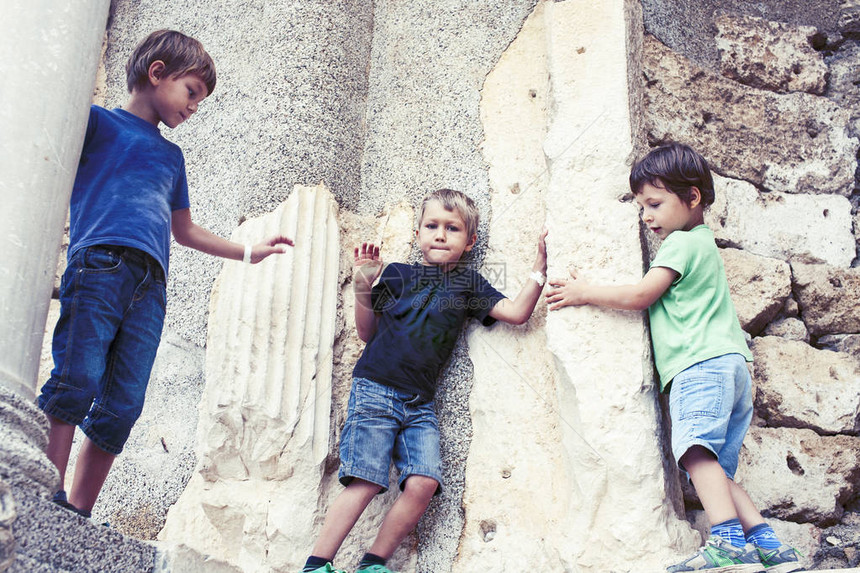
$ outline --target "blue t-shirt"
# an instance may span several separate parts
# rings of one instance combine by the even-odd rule
[[[445,273],[440,267],[414,264],[391,263],[385,268],[371,295],[373,308],[380,315],[376,332],[367,344],[353,371],[353,376],[367,378],[409,394],[418,394],[426,401],[433,399],[439,373],[453,350],[463,324],[470,318],[477,318],[487,327],[496,321],[487,314],[505,296],[492,287],[478,272],[464,266]]]
[[[122,109],[109,110],[92,105],[85,138],[70,202],[70,233],[69,258],[80,248],[100,244],[134,247],[150,254],[160,263],[166,273],[168,269],[172,211],[190,207],[183,153],[178,146],[164,138],[156,126]]]

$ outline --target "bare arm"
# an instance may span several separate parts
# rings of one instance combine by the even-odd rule
[[[489,312],[489,316],[507,323],[520,325],[526,322],[532,314],[543,289],[543,285],[529,278],[515,299],[511,300],[506,298],[498,302]],[[547,253],[545,240],[548,232],[545,228],[539,236],[538,251],[533,267],[533,272],[539,272],[544,277],[547,269]]]
[[[590,284],[578,279],[572,270],[570,279],[550,279],[551,288],[545,295],[550,310],[557,310],[567,306],[593,305],[625,310],[644,310],[653,304],[671,285],[678,275],[677,271],[664,267],[656,267],[649,270],[638,284],[610,286]]]
[[[244,245],[224,239],[193,223],[189,209],[173,211],[171,229],[174,237],[179,244],[215,256],[236,260],[243,260],[245,247]],[[293,242],[290,238],[283,236],[273,236],[251,247],[251,263],[256,264],[272,254],[285,252],[285,245],[293,246]]]
[[[371,291],[373,283],[380,275],[383,267],[383,263],[379,255],[379,247],[372,244],[362,243],[361,247],[356,247],[354,251],[354,263],[353,270],[355,301],[355,319],[357,332],[361,341],[368,342],[376,332],[378,324],[378,316],[372,308]]]

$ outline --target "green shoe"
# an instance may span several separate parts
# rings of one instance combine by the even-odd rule
[[[374,564],[369,566],[357,569],[355,573],[397,573],[392,571],[386,567],[378,564]]]
[[[799,561],[800,553],[791,546],[783,545],[776,549],[767,550],[757,546],[756,547],[761,559],[761,561],[767,573],[789,573],[804,570]]]
[[[743,548],[738,548],[718,536],[711,536],[706,543],[695,555],[675,565],[668,567],[667,572],[672,573],[704,570],[714,573],[760,573],[764,570],[758,550],[753,545],[748,544]]]
[[[333,567],[331,563],[326,563],[326,565],[313,570],[307,573],[348,573],[342,570],[338,570]]]

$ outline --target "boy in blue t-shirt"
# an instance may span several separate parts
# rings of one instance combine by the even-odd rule
[[[126,67],[130,97],[123,109],[108,110],[92,105],[70,204],[70,246],[60,291],[61,313],[53,335],[54,368],[37,401],[47,415],[50,425],[47,456],[59,470],[61,487],[53,501],[88,518],[116,456],[120,453],[143,406],[145,392],[160,340],[165,311],[166,285],[171,231],[178,243],[216,256],[256,263],[292,244],[292,240],[278,235],[254,246],[229,242],[192,223],[183,154],[178,146],[162,137],[158,128],[160,122],[173,129],[197,111],[199,103],[213,91],[216,80],[214,63],[200,42],[175,31],[161,30],[148,35],[132,52]],[[86,436],[77,460],[74,481],[68,498],[62,488],[76,424]]]
[[[538,239],[538,253],[529,279],[513,302],[495,289],[477,272],[460,263],[461,256],[475,246],[479,214],[474,202],[461,192],[443,189],[426,196],[420,211],[416,236],[422,255],[422,264],[391,263],[384,270],[377,245],[365,243],[354,251],[355,320],[359,337],[368,344],[354,369],[347,418],[341,435],[339,480],[346,486],[329,509],[319,537],[302,572],[335,572],[331,564],[343,541],[375,495],[387,490],[391,459],[400,472],[399,485],[402,492],[388,512],[372,546],[362,558],[356,573],[392,573],[384,564],[417,523],[432,499],[441,490],[442,474],[438,427],[433,401],[438,375],[452,352],[463,324],[472,317],[489,326],[497,320],[513,324],[524,324],[530,317],[542,291],[546,269],[545,230]]]
[[[745,491],[733,481],[743,440],[752,418],[751,378],[745,363],[753,361],[731,300],[723,264],[710,229],[704,223],[703,209],[714,202],[713,180],[705,159],[686,145],[672,143],[655,149],[633,167],[629,184],[639,206],[643,222],[663,241],[649,270],[638,284],[617,286],[587,284],[572,273],[572,280],[552,279],[546,297],[551,310],[587,304],[630,310],[649,310],[651,338],[662,391],[669,391],[673,454],[680,468],[687,471],[712,526],[710,539],[695,555],[667,569],[671,571],[751,572],[765,570],[776,573],[800,571],[796,550],[780,543],[771,527],[767,525]]]

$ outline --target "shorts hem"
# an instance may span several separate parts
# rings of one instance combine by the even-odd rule
[[[678,468],[683,471],[687,470],[681,465],[681,457],[689,451],[693,447],[698,445],[703,447],[709,451],[713,455],[715,460],[719,460],[718,455],[712,446],[707,441],[699,439],[693,439],[686,441],[681,445],[676,448],[673,448],[673,452]]]
[[[78,418],[70,414],[65,410],[55,405],[54,396],[45,400],[40,396],[37,402],[38,407],[48,416],[55,418],[67,424],[78,426],[83,422],[84,417]]]
[[[381,479],[377,476],[369,476],[359,471],[356,471],[341,469],[339,473],[338,480],[343,486],[347,486],[355,479],[360,479],[378,486],[381,488],[379,494],[387,492],[389,487],[387,475],[385,479]]]
[[[81,430],[90,441],[95,445],[107,453],[116,456],[122,453],[123,447],[121,446],[118,448],[107,444],[105,441],[94,435],[90,427],[81,426]]]

